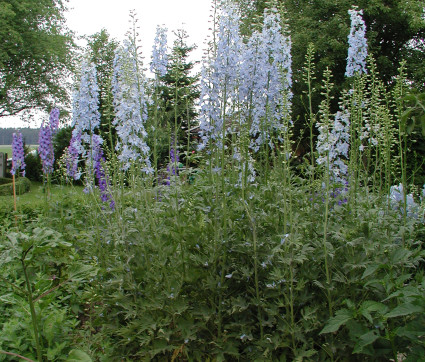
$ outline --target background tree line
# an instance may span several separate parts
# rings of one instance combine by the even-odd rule
[[[25,144],[30,145],[34,145],[38,144],[39,132],[39,128],[21,128],[20,131],[23,137]],[[0,145],[11,145],[12,143],[12,136],[15,131],[16,133],[16,128],[0,128]]]

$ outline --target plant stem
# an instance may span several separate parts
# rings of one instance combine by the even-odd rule
[[[252,228],[253,243],[254,253],[254,272],[255,290],[257,302],[258,303],[257,308],[257,316],[259,324],[260,330],[260,337],[262,341],[264,335],[262,321],[262,314],[260,306],[259,280],[258,273],[258,260],[257,239],[257,235],[255,222],[250,213],[246,202],[243,202],[243,204]]]
[[[36,345],[37,357],[38,361],[41,362],[43,361],[41,348],[38,331],[36,311],[35,310],[31,286],[27,271],[27,268],[25,262],[25,257],[29,249],[24,253],[24,254],[23,258],[21,260],[28,292],[28,300],[30,308],[33,328],[34,336]]]
[[[3,351],[4,350],[0,350],[0,354],[3,354],[12,356],[20,358],[26,361],[32,362],[36,362],[34,360],[30,359],[15,353]]]
[[[13,191],[14,203],[15,221],[15,225],[17,228],[17,221],[18,221],[16,213],[17,211],[17,205],[16,190],[16,186],[15,175],[12,176],[13,184]]]

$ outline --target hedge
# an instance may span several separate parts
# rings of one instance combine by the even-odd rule
[[[20,177],[16,179],[16,194],[19,195],[25,193],[29,191],[31,187],[31,182],[28,178],[24,177]],[[14,195],[13,194],[13,186],[12,179],[8,178],[0,178],[0,196]]]

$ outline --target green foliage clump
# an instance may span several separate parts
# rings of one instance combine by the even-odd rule
[[[309,185],[302,178],[294,177],[288,186],[281,182],[285,175],[276,167],[269,175],[268,183],[260,188],[251,187],[245,191],[249,197],[244,198],[243,190],[228,185],[222,194],[216,194],[217,186],[208,182],[208,172],[200,172],[193,185],[177,184],[156,191],[144,188],[127,190],[118,204],[119,215],[103,214],[92,209],[88,220],[107,220],[97,223],[77,237],[89,240],[94,244],[81,244],[88,254],[95,247],[100,269],[99,280],[93,281],[92,288],[97,292],[91,303],[97,307],[88,314],[97,332],[91,337],[97,341],[100,337],[108,347],[107,358],[115,359],[121,356],[135,359],[178,358],[204,360],[209,358],[253,360],[263,358],[270,360],[305,358],[324,360],[332,356],[354,360],[389,357],[399,352],[422,357],[420,336],[423,331],[423,261],[425,254],[420,236],[425,230],[415,219],[408,220],[404,229],[399,228],[401,220],[399,210],[388,210],[386,198],[373,198],[359,189],[356,208],[337,197],[328,203],[331,209],[326,230],[326,254],[323,246],[325,209],[324,191],[318,186],[313,203]],[[95,355],[102,352],[94,341],[89,347]],[[325,259],[329,265],[329,276],[325,271]],[[155,201],[155,191],[161,200]]]
[[[0,291],[2,298],[0,323],[2,326],[0,330],[0,360],[6,360],[4,351],[17,357],[22,356],[35,360],[64,360],[70,351],[72,344],[73,332],[79,323],[78,318],[80,287],[86,280],[95,276],[96,269],[82,261],[72,243],[65,241],[63,234],[42,223],[38,222],[26,224],[23,231],[16,232],[2,228],[0,252],[2,262],[0,266],[1,276]]]
[[[31,152],[26,154],[25,159],[26,166],[25,169],[25,173],[26,177],[32,181],[41,182],[43,179],[42,165],[41,160],[37,152]]]
[[[53,142],[55,161],[55,165],[57,169],[58,160],[61,158],[64,153],[65,149],[69,146],[72,135],[72,127],[68,126],[65,127],[61,128],[60,128],[56,134],[54,135]]]
[[[16,194],[20,195],[30,191],[31,186],[31,182],[28,178],[24,177],[18,177],[15,182]],[[0,178],[0,196],[14,195],[13,194],[13,186],[12,179],[8,178]]]

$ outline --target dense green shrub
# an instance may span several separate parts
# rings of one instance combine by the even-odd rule
[[[41,160],[37,152],[30,152],[32,153],[28,153],[25,157],[25,164],[26,162],[25,173],[26,177],[32,181],[36,181],[38,182],[42,181],[43,177]]]
[[[69,146],[72,135],[72,127],[68,126],[62,128],[60,128],[53,138],[54,153],[55,159],[55,165],[57,168],[57,162],[63,154],[65,149]]]
[[[16,194],[19,195],[25,193],[29,191],[31,187],[31,182],[28,178],[24,177],[20,177],[16,179],[15,187],[16,189]],[[0,196],[13,195],[13,186],[12,179],[8,178],[0,178]]]

